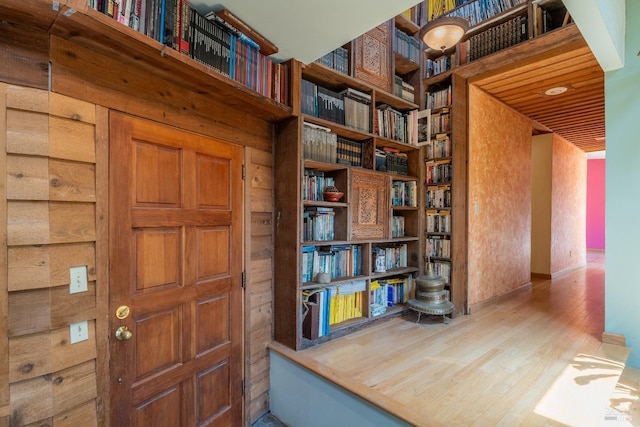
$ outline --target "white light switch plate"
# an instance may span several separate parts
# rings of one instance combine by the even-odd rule
[[[86,321],[75,323],[70,325],[70,343],[73,344],[86,340],[88,340],[88,322]]]
[[[70,267],[70,286],[69,290],[70,294],[82,292],[86,292],[88,290],[87,283],[87,266],[80,266],[76,267]]]

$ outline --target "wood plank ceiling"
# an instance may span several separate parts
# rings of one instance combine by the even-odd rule
[[[471,78],[469,81],[532,120],[536,133],[555,132],[586,152],[605,150],[604,77],[604,73],[584,40],[566,45],[562,51],[530,57],[525,61],[510,64],[505,67],[495,69],[491,72]],[[566,92],[556,95],[548,95],[544,92],[554,87],[567,87]]]

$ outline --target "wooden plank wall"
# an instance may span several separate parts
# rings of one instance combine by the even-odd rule
[[[96,106],[42,90],[0,84],[0,92],[5,107],[2,111],[2,143],[6,150],[6,201],[2,209],[6,214],[6,289],[0,289],[0,299],[8,309],[6,332],[8,339],[8,391],[11,425],[46,424],[52,426],[97,425],[96,325],[97,311],[96,288],[101,285],[97,283],[96,239],[100,221],[96,215]],[[87,265],[88,277],[88,292],[69,294],[69,267]],[[89,340],[72,345],[69,341],[69,324],[88,320]],[[0,409],[5,402],[6,389],[0,390]],[[0,326],[0,339],[4,329]]]
[[[273,256],[274,252],[273,229],[273,153],[251,148],[245,150],[245,162],[248,166],[246,180],[248,204],[250,215],[246,232],[250,241],[249,259],[247,265],[247,298],[248,302],[246,335],[248,343],[245,359],[248,368],[246,389],[249,391],[246,412],[250,425],[269,410],[269,360],[267,346],[273,338]]]

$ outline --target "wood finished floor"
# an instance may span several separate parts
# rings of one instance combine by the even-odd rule
[[[485,306],[475,314],[455,318],[446,326],[440,318],[428,317],[416,325],[414,315],[390,319],[360,331],[302,351],[277,350],[342,386],[396,413],[401,412],[414,425],[487,426],[602,425],[606,420],[608,400],[623,366],[615,360],[624,360],[625,355],[617,353],[618,346],[602,348],[601,343],[604,321],[604,253],[589,253],[588,266],[568,272],[553,280],[535,280],[531,286]],[[623,412],[626,424],[617,419],[613,426],[634,425],[640,422]],[[637,407],[637,382],[625,396]],[[598,396],[598,384],[602,384],[603,396]]]

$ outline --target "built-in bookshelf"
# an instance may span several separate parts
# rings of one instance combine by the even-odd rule
[[[276,225],[275,336],[277,340],[297,350],[346,333],[354,327],[405,310],[415,276],[423,271],[423,189],[421,151],[417,141],[417,104],[339,71],[320,60],[300,67],[300,115],[280,123],[275,153],[276,181],[283,184],[276,187]],[[337,201],[330,201],[324,191],[332,185],[342,195]]]
[[[264,96],[283,104],[289,104],[289,71],[287,63],[280,63],[271,59],[269,55],[277,52],[277,48],[225,9],[212,11],[193,8],[189,0],[88,0],[88,6],[114,20],[159,42],[165,46],[188,56],[194,60]]]
[[[431,49],[427,49],[424,60],[424,78],[429,79],[450,71],[455,68],[517,45],[528,40],[569,24],[571,19],[561,0],[507,0],[499,2],[486,2],[482,0],[472,0],[461,2],[450,2],[451,8],[445,10],[434,17],[445,16],[456,16],[466,18],[470,27],[462,41],[452,51],[442,52]]]
[[[424,174],[426,192],[425,205],[425,257],[435,272],[445,279],[448,286],[451,282],[450,273],[451,269],[452,203],[453,167],[452,156],[452,86],[450,80],[430,87],[425,97],[429,113],[430,127],[430,134],[428,142],[424,146],[425,163]]]

